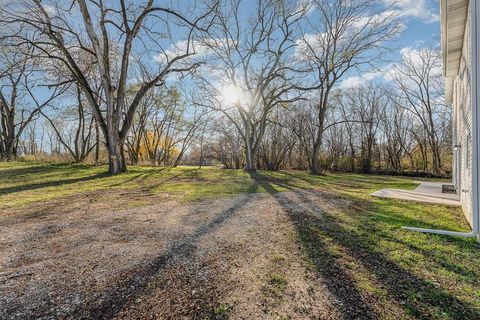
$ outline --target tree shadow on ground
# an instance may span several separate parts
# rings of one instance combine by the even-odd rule
[[[302,245],[307,251],[309,257],[315,266],[315,270],[322,279],[330,292],[340,303],[337,307],[342,314],[343,318],[369,319],[374,318],[375,314],[373,310],[363,297],[355,285],[354,281],[336,261],[337,255],[329,250],[325,242],[317,236],[310,226],[311,221],[307,220],[305,216],[297,216],[297,209],[294,214],[291,209],[299,206],[298,202],[289,200],[284,194],[278,192],[276,188],[270,183],[268,178],[257,173],[252,173],[251,177],[256,180],[269,194],[273,195],[276,200],[287,213],[294,224]],[[274,183],[293,192],[298,189],[294,185],[277,182]],[[322,254],[321,260],[317,258],[318,253]]]
[[[289,176],[293,179],[298,179],[307,183],[314,189],[318,189],[319,185],[321,189],[325,190],[338,192],[344,198],[355,202],[358,211],[371,212],[375,212],[375,215],[371,218],[378,222],[382,222],[395,227],[410,226],[433,229],[450,229],[454,231],[468,231],[469,227],[467,222],[463,215],[459,215],[459,219],[462,220],[458,227],[453,227],[447,222],[438,218],[433,222],[430,210],[434,204],[423,204],[418,202],[384,198],[374,197],[370,195],[365,198],[364,194],[370,192],[372,188],[371,184],[365,181],[362,182],[362,186],[354,185],[348,183],[347,177],[341,177],[340,182],[334,178],[324,182],[321,176],[311,176],[307,177],[299,175],[298,176],[285,172],[284,174]],[[401,187],[416,185],[407,181],[403,182],[393,182],[386,179],[384,186]],[[416,218],[403,214],[407,211],[416,213]],[[385,205],[390,209],[396,209],[385,212]],[[284,180],[286,185],[291,185],[290,181]],[[358,190],[362,190],[362,194],[357,194]],[[339,186],[345,186],[345,188],[339,188]]]
[[[0,171],[2,178],[7,179],[14,179],[20,177],[18,176],[35,175],[45,173],[51,173],[53,170],[70,171],[73,169],[84,169],[89,167],[85,165],[76,165],[72,167],[72,165],[67,163],[63,163],[57,164],[58,163],[47,164],[43,163],[38,165],[33,165],[29,164],[24,166],[17,167],[17,166],[11,168],[7,168]]]
[[[146,171],[142,171],[137,173],[131,172],[130,173],[132,176],[125,180],[122,180],[118,182],[112,184],[108,187],[114,187],[123,185],[130,182],[137,181],[140,183],[144,183],[145,179],[146,180],[153,175],[166,170],[163,168],[154,168],[156,169],[151,169]]]
[[[348,270],[337,250],[331,250],[337,245],[345,255],[361,264],[367,270],[364,275],[375,280],[387,294],[387,299],[392,300],[408,314],[416,318],[431,319],[439,316],[452,319],[480,319],[480,312],[476,307],[457,298],[431,282],[412,273],[392,261],[376,248],[376,244],[370,239],[344,227],[340,216],[323,210],[320,214],[315,214],[319,209],[314,206],[307,194],[314,192],[313,196],[321,196],[320,192],[301,190],[286,184],[281,187],[290,189],[292,194],[302,199],[301,203],[291,199],[287,193],[278,193],[274,186],[258,174],[253,174],[251,179],[260,179],[262,185],[277,201],[285,210],[295,227],[303,247],[318,274],[325,282],[330,292],[337,297],[340,302],[337,306],[346,319],[374,319],[379,317],[378,312],[383,307],[376,305],[380,302],[371,294],[360,289]],[[295,206],[300,210],[290,210]],[[394,317],[399,315],[389,314]]]
[[[408,247],[408,249],[417,253],[441,267],[464,278],[468,279],[478,279],[476,272],[467,266],[452,263],[444,256],[449,253],[438,254],[435,249],[425,249],[417,245],[408,242],[400,238],[393,237],[392,235],[387,232],[384,232],[380,230],[377,230],[378,236],[384,238],[388,241],[396,243],[402,246]],[[480,248],[477,244],[469,242],[466,243],[462,241],[463,239],[456,239],[449,244],[457,244],[455,250],[468,249],[466,250],[478,251]]]
[[[155,183],[150,184],[145,187],[147,190],[151,191],[157,188],[170,182],[175,182],[175,180],[176,180],[183,177],[185,174],[185,172],[180,172],[176,174],[168,177],[167,178]]]
[[[224,210],[207,223],[199,226],[192,234],[186,235],[180,240],[172,242],[168,248],[164,253],[151,260],[147,263],[140,265],[135,270],[129,270],[130,276],[117,283],[102,294],[102,302],[87,310],[82,306],[72,313],[86,319],[109,319],[113,318],[126,307],[135,304],[137,299],[152,292],[153,288],[151,284],[169,265],[172,260],[181,258],[188,261],[196,252],[196,242],[218,229],[228,220],[232,218],[237,212],[240,209],[248,203],[248,198],[242,196],[228,208]],[[218,305],[218,301],[210,301],[215,298],[208,296],[203,300],[198,302],[195,306],[193,318],[198,319],[210,318],[213,306]],[[251,185],[249,189],[254,190],[258,188],[258,183],[254,181]],[[217,282],[222,280],[216,278],[211,280],[212,285]]]
[[[75,178],[58,180],[43,182],[28,184],[19,185],[10,187],[2,188],[0,190],[0,195],[4,195],[19,192],[38,189],[56,186],[60,186],[72,184],[80,182],[88,181],[106,177],[111,176],[107,173],[100,173],[84,177]]]

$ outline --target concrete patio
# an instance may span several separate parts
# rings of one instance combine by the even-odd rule
[[[447,184],[443,182],[415,181],[415,182],[420,184],[416,189],[412,190],[393,189],[387,188],[382,189],[371,194],[374,196],[380,197],[397,199],[411,201],[440,204],[455,206],[459,206],[461,205],[458,194],[442,193],[442,185]]]

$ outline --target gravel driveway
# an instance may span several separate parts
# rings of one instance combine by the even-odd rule
[[[97,207],[95,201],[88,197],[72,199],[60,204],[27,208],[23,212],[5,213],[0,223],[0,319],[42,318],[47,319],[90,319],[94,318],[143,319],[203,319],[207,318],[258,319],[290,317],[294,319],[311,318],[339,318],[338,305],[325,284],[308,265],[291,219],[309,213],[321,218],[323,210],[334,210],[337,204],[325,192],[300,190],[273,194],[251,194],[179,205],[174,201],[161,201],[157,204],[127,210]]]

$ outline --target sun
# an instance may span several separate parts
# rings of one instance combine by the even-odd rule
[[[239,105],[241,101],[241,92],[239,88],[233,85],[228,85],[223,87],[221,91],[222,99],[223,103],[229,106],[234,105]]]

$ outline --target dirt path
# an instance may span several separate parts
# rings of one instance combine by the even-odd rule
[[[312,269],[298,239],[295,221],[307,212],[321,220],[322,213],[348,204],[325,193],[317,191],[291,191],[277,194],[253,194],[183,205],[170,201],[128,210],[115,210],[99,207],[90,199],[77,199],[60,207],[30,208],[23,213],[5,214],[0,226],[0,319],[22,319],[36,317],[81,319],[104,318],[133,319],[203,319],[207,318],[256,319],[337,319],[343,317],[344,307],[338,298],[332,294],[329,285]],[[358,311],[368,315],[359,302]]]

